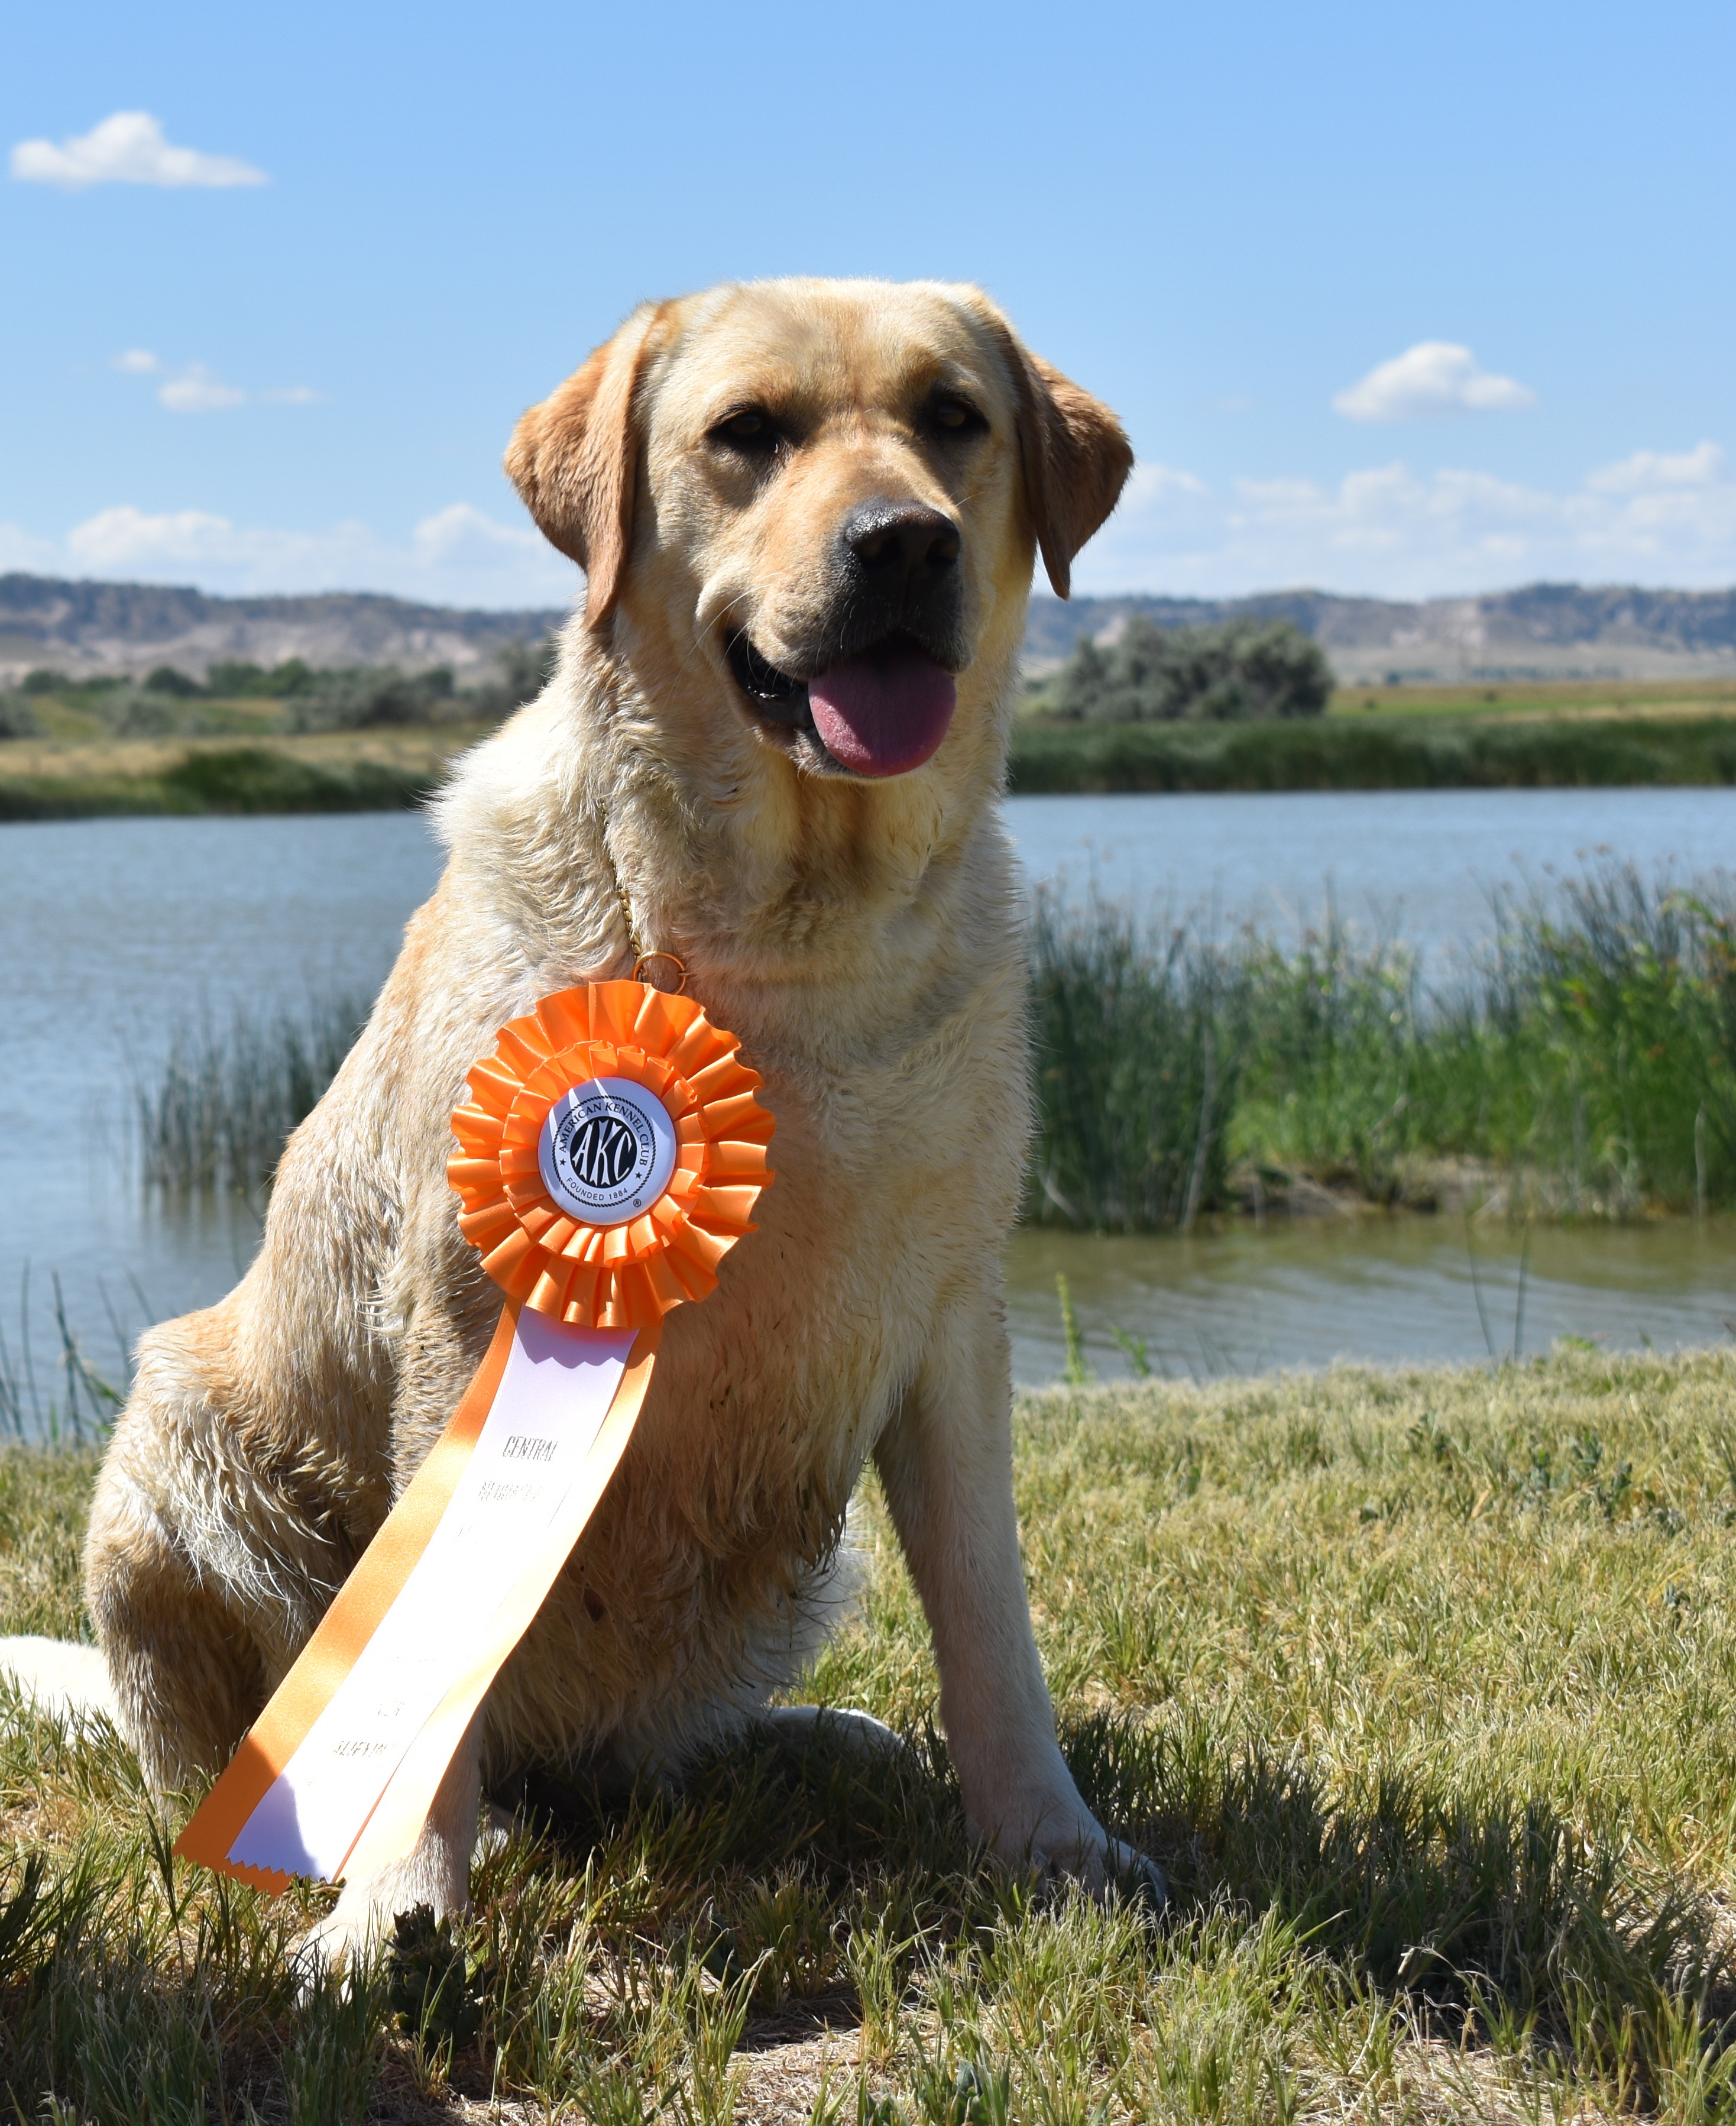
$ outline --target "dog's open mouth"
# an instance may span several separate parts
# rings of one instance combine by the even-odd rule
[[[835,763],[857,775],[881,778],[908,772],[930,759],[944,739],[956,705],[955,677],[912,637],[895,635],[864,652],[838,662],[805,682],[775,668],[741,632],[729,640],[726,654],[737,683],[757,715],[783,729],[810,735]]]

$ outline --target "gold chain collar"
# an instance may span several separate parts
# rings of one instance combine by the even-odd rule
[[[639,933],[632,906],[608,845],[606,831],[599,838],[605,863],[608,868],[630,944],[634,956],[632,979],[646,980],[649,986],[677,995],[685,992],[688,977],[685,963],[672,952],[646,949]],[[643,971],[657,961],[674,969],[677,978],[672,985],[664,980],[649,979]]]

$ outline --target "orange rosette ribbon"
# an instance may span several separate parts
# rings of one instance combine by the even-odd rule
[[[722,1257],[749,1231],[758,1194],[774,1178],[766,1156],[774,1120],[756,1098],[762,1080],[739,1060],[738,1039],[712,1025],[698,1004],[634,980],[614,980],[559,991],[500,1029],[496,1050],[469,1072],[469,1100],[455,1109],[451,1125],[462,1150],[448,1164],[449,1181],[461,1199],[460,1228],[508,1299],[573,1326],[610,1330],[652,1329],[672,1307],[710,1293]]]

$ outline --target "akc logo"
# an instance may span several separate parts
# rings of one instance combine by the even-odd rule
[[[550,1195],[578,1221],[605,1227],[625,1222],[653,1203],[664,1191],[673,1168],[676,1146],[673,1127],[667,1111],[648,1089],[631,1080],[612,1079],[592,1080],[573,1088],[550,1112],[539,1148],[539,1165]]]

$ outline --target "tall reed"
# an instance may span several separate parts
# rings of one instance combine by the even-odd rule
[[[1563,886],[1554,905],[1507,895],[1494,903],[1495,930],[1473,973],[1441,990],[1424,987],[1413,952],[1394,939],[1360,940],[1333,915],[1289,946],[1252,931],[1219,943],[1209,923],[1156,928],[1097,901],[1073,910],[1040,895],[1034,930],[1033,996],[1038,1126],[1026,1215],[1097,1230],[1185,1228],[1198,1216],[1300,1175],[1390,1202],[1428,1161],[1473,1160],[1501,1170],[1512,1193],[1544,1213],[1628,1217],[1649,1207],[1700,1211],[1736,1202],[1736,899],[1724,880],[1682,891],[1609,865]]]
[[[1031,1214],[1093,1229],[1118,1231],[1177,1226],[1185,1230],[1224,1195],[1226,1126],[1238,1098],[1248,985],[1246,970],[1205,937],[1177,926],[1161,933],[1144,930],[1128,913],[1097,900],[1078,912],[1040,893],[1035,914],[1031,995],[1035,1041],[1038,1117],[1030,1186]]]
[[[21,1271],[18,1314],[18,1341],[16,1351],[0,1322],[0,1439],[78,1444],[104,1435],[125,1401],[132,1369],[130,1339],[100,1278],[97,1288],[116,1339],[118,1368],[113,1378],[97,1368],[70,1321],[58,1272],[51,1275],[55,1347],[39,1369],[32,1347],[30,1264],[26,1262]]]
[[[156,1081],[136,1089],[134,1112],[143,1179],[149,1186],[181,1192],[210,1188],[255,1190],[268,1181],[289,1134],[314,1106],[345,1057],[369,1009],[368,999],[356,994],[341,993],[312,999],[301,1018],[285,1011],[262,1018],[238,1009],[222,1031],[208,1023],[177,1032]]]
[[[1400,940],[1361,938],[1333,912],[1290,943],[1252,928],[1224,936],[1210,915],[1158,924],[1097,898],[1078,907],[1040,891],[1032,924],[1031,991],[1036,1124],[1025,1206],[1027,1218],[1103,1231],[1189,1230],[1201,1217],[1307,1179],[1384,1202],[1424,1192],[1430,1162],[1469,1161],[1500,1172],[1515,1199],[1544,1214],[1630,1217],[1648,1207],[1701,1211],[1736,1203],[1736,894],[1727,880],[1683,890],[1611,865],[1564,885],[1554,900],[1498,897],[1492,935],[1471,973],[1442,988],[1423,984],[1414,954]],[[257,1188],[267,1183],[286,1136],[324,1091],[366,1012],[364,999],[342,994],[311,1001],[304,1016],[234,1017],[225,1030],[183,1030],[135,1105],[144,1179],[162,1189]]]

